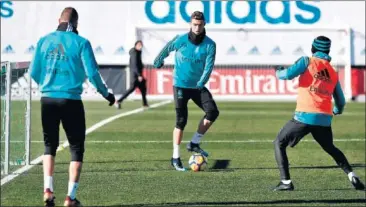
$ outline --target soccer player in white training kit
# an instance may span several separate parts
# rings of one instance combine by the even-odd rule
[[[171,161],[172,166],[179,171],[185,171],[180,158],[180,151],[179,147],[183,136],[184,127],[186,126],[188,114],[187,104],[190,99],[206,113],[200,122],[197,131],[192,138],[191,142],[187,146],[188,151],[200,153],[205,156],[209,156],[207,152],[200,148],[199,144],[201,139],[219,115],[219,111],[215,102],[210,92],[205,86],[210,76],[214,66],[216,51],[216,45],[213,40],[206,36],[205,25],[205,19],[202,12],[196,11],[191,15],[190,30],[188,33],[177,36],[167,44],[156,58],[154,62],[154,67],[159,68],[163,66],[165,57],[168,57],[170,52],[175,51],[174,86],[173,90],[176,110],[176,125],[173,134],[173,155]]]

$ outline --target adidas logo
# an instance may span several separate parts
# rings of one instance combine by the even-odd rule
[[[247,53],[250,55],[260,55],[260,53],[257,47],[255,46]]]
[[[32,54],[35,50],[35,48],[32,44],[30,47],[26,49],[25,54]]]
[[[302,48],[302,47],[299,46],[299,47],[294,50],[293,53],[295,55],[304,55],[305,54]]]
[[[94,51],[95,54],[103,54],[104,53],[102,48],[103,47],[99,46],[95,48]]]
[[[15,52],[12,46],[11,45],[7,45],[2,51],[2,53],[7,54],[15,53]]]
[[[56,54],[62,53],[60,54],[63,55],[65,54],[64,50],[64,46],[63,48],[62,44],[58,44],[58,46],[54,48],[51,52],[51,53]]]
[[[47,54],[46,59],[55,59],[63,61],[68,61],[68,56],[66,56],[65,51],[65,50],[62,44],[57,44],[57,46],[55,45],[53,45],[53,49],[50,50]]]
[[[123,46],[121,46],[118,48],[117,49],[114,54],[125,54],[125,50],[124,50]]]
[[[235,47],[233,46],[232,46],[228,49],[227,54],[230,55],[234,55],[238,54],[238,53]]]
[[[279,46],[277,46],[271,51],[271,55],[281,55],[282,53],[282,52]]]
[[[329,73],[327,69],[324,69],[320,71],[315,74],[314,77],[315,78],[319,80],[325,81],[327,82],[331,82]]]

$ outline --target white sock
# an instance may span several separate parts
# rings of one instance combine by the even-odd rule
[[[291,183],[293,181],[289,180],[281,180],[281,182],[287,185]]]
[[[192,140],[191,142],[195,144],[199,144],[201,139],[203,136],[203,134],[200,134],[197,132],[193,135]]]
[[[44,176],[44,192],[47,188],[50,189],[51,192],[53,192],[53,177],[51,176]]]
[[[180,157],[180,145],[176,144],[173,144],[173,158],[175,159]]]
[[[69,182],[68,187],[68,194],[67,194],[73,201],[76,197],[76,194],[79,184],[75,182]]]
[[[354,172],[350,172],[349,174],[348,172],[348,177],[351,182],[353,177],[357,177],[355,173]]]

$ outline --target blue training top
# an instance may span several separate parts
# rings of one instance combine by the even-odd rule
[[[94,56],[94,54],[90,42],[86,39],[70,31],[55,31],[43,37],[38,41],[36,50],[30,66],[31,76],[37,84],[38,84],[43,97],[60,98],[80,100],[83,89],[82,85],[87,77],[97,90],[100,93],[106,98],[108,95],[108,91],[106,86],[103,82],[99,72],[99,68]]]
[[[156,58],[154,61],[154,67],[158,67],[162,65],[165,58],[168,57],[170,52],[175,51],[175,64],[173,77],[174,79],[173,85],[177,87],[188,88],[202,88],[208,81],[213,69],[215,61],[216,51],[216,44],[213,40],[206,36],[203,40],[203,42],[198,45],[191,43],[188,37],[188,32],[187,34],[179,35],[177,36],[169,42],[167,44]]]

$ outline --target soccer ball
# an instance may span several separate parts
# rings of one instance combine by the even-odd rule
[[[189,165],[191,169],[195,172],[202,171],[205,169],[207,162],[207,158],[201,154],[197,153],[191,156],[189,160]]]

